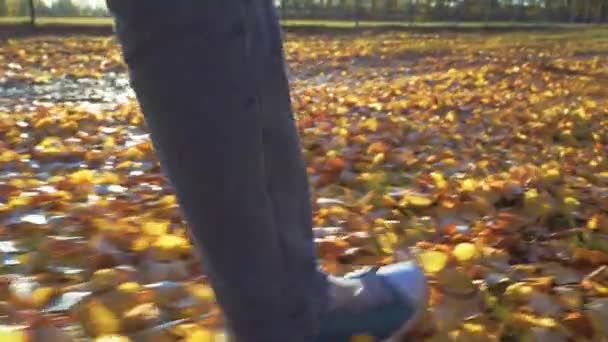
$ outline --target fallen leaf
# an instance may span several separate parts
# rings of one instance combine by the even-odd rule
[[[475,257],[477,253],[477,249],[475,245],[470,243],[461,243],[457,245],[456,245],[453,251],[454,256],[460,261],[462,262],[469,261]]]
[[[446,267],[448,260],[448,255],[445,253],[437,251],[426,251],[421,253],[418,257],[420,263],[426,272],[431,273],[435,273],[440,271]]]

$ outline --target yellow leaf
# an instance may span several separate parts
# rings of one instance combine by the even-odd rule
[[[444,164],[447,166],[452,166],[456,165],[457,162],[456,159],[452,158],[445,158],[447,159],[443,159],[442,162]]]
[[[528,303],[534,294],[535,292],[533,287],[523,282],[519,282],[508,286],[505,292],[505,297],[515,302],[522,303]]]
[[[462,182],[460,190],[463,192],[471,192],[475,191],[478,187],[478,183],[476,180],[472,179],[466,179]]]
[[[451,111],[447,113],[445,117],[446,121],[452,123],[456,122],[457,118],[456,114],[452,111]]]
[[[538,317],[530,314],[524,313],[516,313],[513,317],[516,324],[520,324],[524,326],[532,327],[551,328],[556,328],[558,325],[557,321],[553,318],[547,317]]]
[[[608,286],[605,286],[596,282],[590,281],[589,282],[589,283],[594,292],[600,296],[608,296]]]
[[[0,163],[10,162],[16,160],[20,159],[20,155],[14,151],[10,150],[8,150],[0,153]]]
[[[183,323],[185,324],[180,324],[176,326],[171,329],[171,333],[175,335],[177,337],[184,338],[187,336],[191,335],[197,331],[200,330],[200,327],[194,323]]]
[[[543,172],[543,176],[542,174],[544,180],[549,183],[554,183],[558,181],[561,177],[561,174],[559,170],[557,169],[548,169]]]
[[[31,340],[28,335],[26,331],[26,326],[10,326],[2,325],[0,328],[0,341],[5,342],[28,342]]]
[[[485,328],[483,325],[474,323],[464,323],[463,326],[463,330],[465,330],[472,333],[480,333],[485,332],[486,329]]]
[[[190,291],[193,296],[198,299],[205,303],[212,303],[216,301],[215,293],[214,293],[213,289],[209,286],[201,284],[197,284],[190,287]]]
[[[438,251],[425,251],[419,255],[419,261],[422,266],[426,272],[431,273],[435,273],[440,271],[446,267],[448,259],[448,254]]]
[[[132,243],[130,247],[130,250],[134,252],[141,252],[147,250],[154,241],[154,237],[152,236],[138,236]]]
[[[135,282],[126,282],[121,284],[120,284],[117,289],[122,292],[128,293],[135,294],[142,290],[143,289],[141,285],[139,283]]]
[[[449,334],[451,338],[450,341],[453,342],[482,342],[497,341],[498,339],[494,336],[488,333],[487,329],[484,325],[476,323],[463,323],[462,329],[454,331]]]
[[[608,171],[604,171],[606,172],[602,172],[598,173],[595,175],[599,182],[600,181],[602,183],[608,184]]]
[[[166,220],[151,220],[153,221],[148,221],[144,223],[142,230],[143,230],[143,233],[150,235],[159,236],[167,234],[170,225],[170,221]]]
[[[564,209],[576,210],[580,205],[580,203],[576,198],[572,197],[566,197],[564,200]]]
[[[71,182],[78,184],[89,183],[93,183],[95,178],[94,172],[90,170],[86,169],[82,170],[80,170],[75,172],[71,174],[69,178]]]
[[[103,335],[107,335],[116,334],[120,332],[120,322],[116,316],[104,305],[98,301],[92,301],[88,307],[88,318],[91,325],[91,330],[96,336]]]
[[[154,248],[155,257],[159,260],[174,260],[180,257],[184,253],[188,252],[190,249],[190,245],[188,239],[174,234],[168,234],[159,237],[152,245],[153,250]]]
[[[399,239],[397,235],[393,232],[387,232],[387,233],[379,235],[377,238],[378,243],[384,253],[390,254],[394,253],[394,247],[397,243]]]
[[[596,214],[594,214],[589,220],[587,223],[587,227],[591,230],[608,231],[608,216]]]
[[[110,136],[105,138],[103,144],[103,149],[107,151],[110,150],[114,150],[116,145],[115,138]]]
[[[58,292],[56,288],[48,287],[40,287],[33,291],[32,296],[32,301],[35,307],[40,308],[41,308],[47,304],[51,298],[57,294]]]
[[[373,165],[377,165],[384,161],[385,157],[385,154],[383,153],[379,153],[375,155],[372,162]]]
[[[98,342],[129,342],[132,340],[131,339],[125,336],[119,335],[104,335],[99,337],[98,337],[93,341]]]
[[[117,164],[115,168],[119,170],[121,170],[130,169],[133,165],[134,164],[133,162],[129,160],[126,160],[122,162],[118,164]]]
[[[599,217],[598,215],[594,215],[587,223],[587,228],[591,229],[592,230],[597,230],[599,225]]]
[[[431,175],[434,181],[436,186],[439,190],[443,190],[447,188],[448,184],[445,178],[441,172],[432,172]]]
[[[8,207],[13,209],[29,205],[32,201],[32,197],[28,197],[21,195],[20,196],[9,199],[7,206]]]
[[[426,196],[417,194],[409,193],[405,195],[400,203],[403,206],[410,207],[423,208],[427,207],[433,204],[433,200],[430,198]]]
[[[524,196],[525,200],[534,200],[538,199],[539,195],[538,191],[535,189],[531,189],[526,191]]]
[[[228,342],[230,341],[229,336],[228,334],[222,331],[219,331],[215,333],[214,338],[214,342]]]
[[[37,146],[45,150],[55,148],[53,149],[57,149],[64,146],[63,145],[62,140],[57,137],[56,137],[50,136],[52,137],[45,137]]]
[[[367,128],[370,130],[375,132],[376,131],[378,127],[378,123],[376,118],[370,118],[365,120],[361,123],[361,127],[366,128]]]
[[[470,243],[461,243],[457,245],[456,245],[453,252],[454,256],[460,261],[467,261],[473,259],[477,253],[477,249],[476,246]]]
[[[176,197],[173,195],[165,195],[159,200],[159,204],[162,206],[172,206],[176,205]]]
[[[187,342],[213,342],[215,341],[214,334],[212,331],[208,330],[199,329],[190,335],[184,340]]]
[[[357,335],[350,338],[350,342],[373,342],[377,340],[373,337],[368,335]]]

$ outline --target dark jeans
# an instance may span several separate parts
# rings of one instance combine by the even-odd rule
[[[209,277],[237,341],[283,342],[312,340],[317,330],[320,318],[326,306],[326,277],[318,271],[312,238],[310,198],[305,168],[291,110],[289,89],[285,74],[280,28],[271,0],[109,0],[108,4],[116,19],[116,29],[129,70],[131,82],[151,132],[151,138],[164,169],[173,184]]]

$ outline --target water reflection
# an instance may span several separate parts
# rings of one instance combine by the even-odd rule
[[[110,72],[99,78],[82,78],[60,77],[52,79],[47,83],[39,84],[10,80],[0,83],[0,110],[5,111],[18,110],[26,110],[30,107],[44,105],[55,105],[59,103],[81,107],[94,112],[113,108],[118,104],[127,102],[129,98],[134,96],[129,84],[126,74]]]

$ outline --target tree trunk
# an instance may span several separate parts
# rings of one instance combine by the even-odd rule
[[[493,0],[486,0],[484,8],[484,21],[487,22],[489,21],[491,13],[492,13],[493,9]]]
[[[35,26],[36,24],[36,14],[34,0],[29,0],[30,21],[31,26]]]
[[[353,0],[355,1],[354,8],[354,15],[355,27],[359,27],[360,19],[360,11],[361,9],[360,0]]]
[[[516,0],[512,0],[511,2],[512,12],[512,21],[517,21],[517,7],[515,1]]]
[[[433,10],[431,13],[430,20],[435,21],[441,21],[445,20],[444,15],[445,9],[445,5],[444,0],[440,0],[435,2],[435,5]]]
[[[344,13],[345,12],[347,11],[347,0],[340,0],[339,4],[340,10],[340,11]]]
[[[384,13],[387,18],[391,17],[391,14],[395,12],[398,7],[397,0],[386,0],[385,3],[385,8]]]
[[[371,15],[374,16],[376,15],[378,7],[377,0],[371,0]]]
[[[569,8],[570,14],[570,22],[575,22],[576,18],[577,11],[576,0],[570,0]]]
[[[306,3],[307,11],[309,14],[309,18],[314,18],[316,14],[316,6],[313,0],[307,0]]]
[[[415,22],[416,18],[416,3],[412,1],[414,1],[415,0],[411,0],[409,1],[410,13],[410,20],[412,23]]]
[[[280,9],[279,14],[281,18],[281,19],[285,19],[286,15],[286,6],[287,0],[281,0],[280,3]]]
[[[515,2],[515,0],[511,0],[511,10],[514,12],[510,15],[512,16],[512,21],[518,21],[519,19],[520,14],[521,6],[520,4]]]
[[[590,11],[590,0],[584,0],[584,22],[586,23],[590,22],[590,16],[591,12]]]

